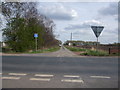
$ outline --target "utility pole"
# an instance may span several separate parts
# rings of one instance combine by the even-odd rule
[[[72,32],[71,35],[70,39],[72,42]]]
[[[72,34],[71,32],[70,39],[69,46],[73,45],[72,44]]]

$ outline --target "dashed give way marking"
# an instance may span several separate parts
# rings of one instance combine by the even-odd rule
[[[74,82],[80,83],[84,83],[84,81],[82,80],[77,80],[65,79],[60,80],[63,82],[72,82],[76,83]]]
[[[104,76],[89,76],[92,78],[104,78],[108,79],[112,77]]]
[[[9,75],[13,75],[24,76],[28,74],[23,73],[9,73]]]
[[[0,77],[3,79],[10,79],[19,80],[21,78],[19,77]]]
[[[55,75],[45,74],[35,74],[35,76],[46,77],[53,77]]]
[[[64,77],[79,77],[81,76],[69,75],[64,75]]]
[[[30,80],[41,81],[50,81],[50,79],[40,78],[30,78]]]

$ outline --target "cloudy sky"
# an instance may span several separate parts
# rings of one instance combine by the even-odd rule
[[[61,40],[63,42],[67,41],[65,40],[70,40],[70,34],[73,33],[73,40],[94,41],[96,41],[96,38],[91,28],[89,27],[92,25],[101,25],[105,27],[102,32],[99,38],[99,42],[106,44],[107,43],[111,43],[118,42],[118,3],[116,2],[63,2],[59,3],[55,2],[40,2],[38,6],[38,8],[39,12],[45,15],[53,20],[56,25],[56,27],[54,33],[55,34],[57,39]]]
[[[100,36],[99,37],[99,42],[104,43],[104,44],[118,42],[118,2],[40,2],[42,1],[38,2],[38,7],[37,7],[40,13],[47,16],[48,17],[53,20],[56,25],[56,27],[54,31],[54,33],[57,39],[61,40],[63,42],[67,41],[65,40],[70,40],[70,36],[72,32],[73,35],[73,40],[93,41],[96,41],[96,38],[90,26],[93,25],[100,25],[104,26],[104,28]],[[0,40],[2,40],[2,35],[0,31]]]

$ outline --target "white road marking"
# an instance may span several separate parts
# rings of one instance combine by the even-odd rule
[[[77,77],[77,78],[81,76],[69,75],[64,75],[64,77]]]
[[[35,76],[46,77],[53,77],[55,75],[45,74],[35,74]]]
[[[23,73],[9,73],[9,75],[13,75],[24,76],[28,74]]]
[[[112,77],[104,76],[89,76],[92,78],[107,78],[108,79]]]
[[[40,78],[30,78],[30,80],[41,81],[50,81],[50,79]]]
[[[1,77],[1,79],[10,79],[19,80],[21,78],[19,77]]]
[[[76,83],[74,82],[80,83],[84,83],[84,81],[82,80],[77,80],[65,79],[60,80],[63,82],[72,82]]]

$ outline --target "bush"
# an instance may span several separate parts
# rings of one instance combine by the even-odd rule
[[[86,49],[75,47],[67,47],[67,49],[69,49],[71,51],[77,52],[82,51],[86,51]]]
[[[9,48],[2,48],[2,50],[0,50],[4,53],[11,52],[13,51]]]
[[[50,52],[54,52],[60,49],[60,47],[53,47],[51,48],[39,50],[37,51],[38,52],[34,51],[28,53],[43,53]]]
[[[103,51],[96,51],[92,50],[88,50],[84,53],[79,54],[81,55],[85,55],[92,56],[108,56],[109,54],[107,52]]]
[[[65,47],[71,51],[76,52],[84,51],[85,52],[80,54],[80,55],[93,56],[108,56],[109,54],[107,52],[99,50],[100,51],[98,51],[87,49],[76,47]]]

